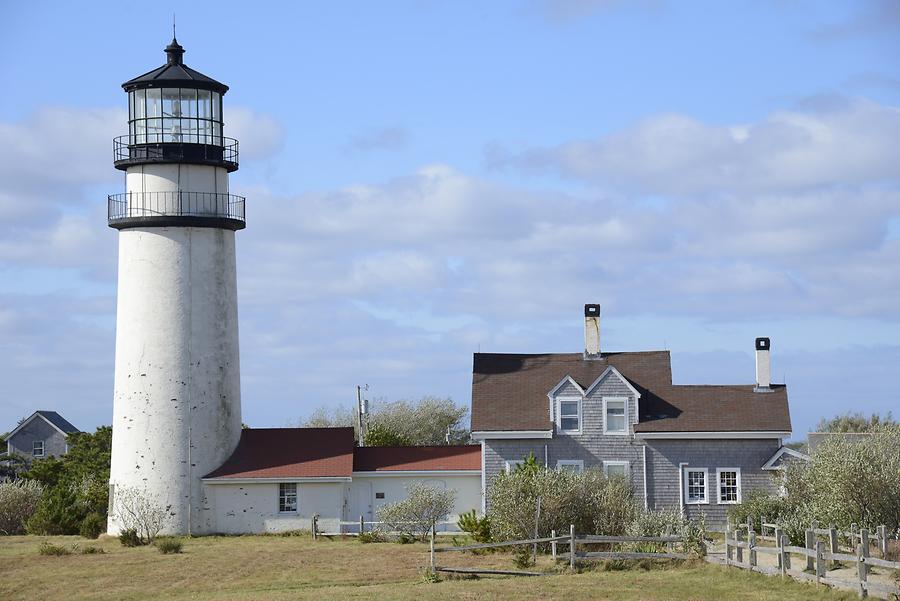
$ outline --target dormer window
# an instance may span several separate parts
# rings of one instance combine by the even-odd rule
[[[582,399],[579,397],[558,397],[557,418],[558,431],[562,433],[577,434],[581,434],[581,421]]]
[[[603,397],[604,415],[604,434],[624,435],[628,434],[628,430],[626,417],[627,413],[627,397]]]

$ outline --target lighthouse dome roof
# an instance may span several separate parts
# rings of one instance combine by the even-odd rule
[[[223,94],[227,92],[228,86],[185,65],[182,60],[185,50],[174,37],[172,41],[165,49],[167,60],[166,64],[125,82],[121,86],[127,91],[145,88],[172,87],[206,89]]]

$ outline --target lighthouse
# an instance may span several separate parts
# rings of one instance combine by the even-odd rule
[[[165,49],[166,64],[122,84],[128,99],[128,134],[113,139],[114,166],[125,173],[125,193],[108,196],[108,225],[118,230],[118,277],[113,426],[108,533],[115,534],[130,526],[127,512],[137,503],[145,510],[165,512],[162,534],[204,534],[213,528],[211,513],[200,478],[220,466],[236,448],[241,433],[241,413],[235,247],[235,232],[245,227],[244,198],[229,193],[229,174],[238,168],[238,141],[223,136],[223,98],[229,87],[183,64],[184,48],[174,39]]]

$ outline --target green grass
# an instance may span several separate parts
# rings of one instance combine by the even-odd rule
[[[806,584],[698,562],[675,567],[605,571],[599,566],[576,574],[562,573],[542,578],[488,577],[477,579],[454,579],[441,575],[441,582],[430,583],[423,577],[429,546],[419,543],[403,545],[392,543],[361,544],[354,539],[313,541],[307,538],[259,536],[184,538],[182,554],[161,554],[152,546],[124,548],[117,539],[103,537],[92,544],[106,553],[49,557],[37,554],[42,542],[68,547],[82,539],[75,537],[0,536],[0,599],[89,600],[119,599],[126,600],[173,599],[177,600],[396,599],[565,599],[569,601],[601,599],[633,601],[675,600],[694,601],[729,599],[760,601],[776,598],[782,601],[814,599],[831,600],[856,598],[853,593],[832,591]],[[514,569],[511,552],[477,556],[466,553],[446,553],[437,555],[443,565]],[[537,568],[543,570],[555,570],[547,557],[540,557]]]

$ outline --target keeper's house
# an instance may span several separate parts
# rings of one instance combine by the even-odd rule
[[[482,444],[483,509],[489,504],[491,479],[502,470],[509,470],[531,453],[543,464],[560,469],[582,470],[593,467],[629,478],[637,497],[649,509],[680,508],[691,518],[703,513],[711,527],[724,527],[727,506],[739,503],[750,490],[776,491],[778,485],[771,476],[790,452],[782,443],[792,433],[786,386],[770,383],[770,339],[756,338],[756,383],[743,385],[673,385],[669,351],[631,352],[607,352],[600,347],[600,305],[585,305],[585,352],[560,354],[510,354],[478,353],[474,355],[472,395],[472,437]]]

